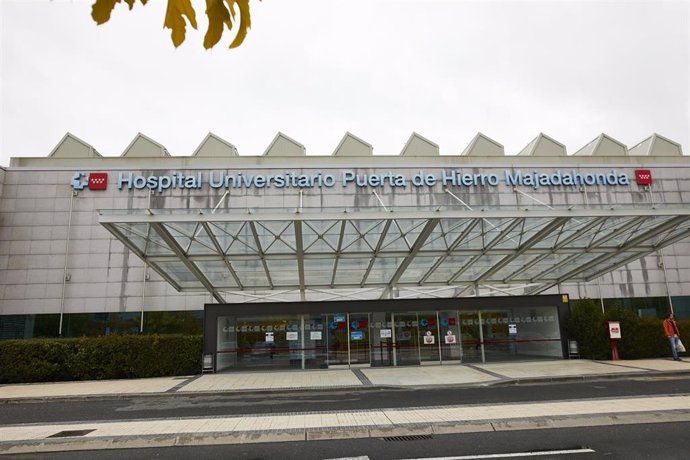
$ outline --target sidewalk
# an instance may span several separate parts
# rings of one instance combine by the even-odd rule
[[[7,425],[0,427],[0,454],[75,450],[296,441],[400,436],[604,425],[612,424],[690,421],[690,395],[614,398],[483,405],[463,405],[346,411],[332,411],[258,415],[177,418],[164,419]],[[162,378],[119,381],[79,382],[0,386],[0,403],[33,399],[72,398],[137,395],[214,393],[223,392],[395,386],[416,387],[441,385],[476,386],[526,382],[613,378],[636,376],[670,376],[690,373],[690,362],[656,359],[650,360],[603,362],[579,360],[399,368],[380,368],[223,374],[176,378]]]
[[[393,386],[420,387],[440,385],[473,386],[549,381],[607,378],[636,375],[660,375],[690,373],[690,360],[677,362],[669,359],[652,359],[648,360],[616,361],[560,360],[506,363],[382,368],[361,368],[330,370],[284,371],[254,371],[182,377],[167,377],[143,379],[23,384],[0,385],[0,403],[27,399],[78,398],[113,396],[169,394],[191,394],[195,393],[282,390],[303,390],[314,389]]]

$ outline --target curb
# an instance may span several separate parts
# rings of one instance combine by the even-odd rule
[[[276,391],[302,393],[308,392],[351,391],[372,392],[386,390],[390,391],[429,388],[472,388],[538,384],[539,383],[560,383],[623,379],[644,377],[653,378],[660,378],[690,375],[690,369],[686,370],[668,371],[640,371],[609,374],[573,375],[545,377],[509,378],[477,383],[404,385],[375,384],[363,386],[333,386],[289,388],[221,390],[186,392],[166,392],[68,395],[27,397],[4,398],[0,397],[0,405],[6,404],[58,402],[83,401],[94,399],[105,400],[119,400],[133,398],[184,398],[200,396],[211,396],[276,393]]]
[[[612,425],[689,422],[690,418],[690,409],[663,413],[643,412],[619,414],[608,414],[505,419],[497,422],[486,421],[466,422],[444,422],[424,424],[403,424],[391,426],[378,426],[323,428],[292,430],[228,432],[186,433],[120,436],[116,437],[90,437],[50,438],[44,439],[0,442],[0,455],[73,451],[189,446],[285,442],[296,442],[364,438],[380,438],[421,435],[437,435],[524,430],[569,428]]]

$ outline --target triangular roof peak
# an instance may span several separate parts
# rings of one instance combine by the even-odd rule
[[[504,146],[496,141],[479,132],[475,136],[465,149],[462,151],[461,155],[474,156],[504,156]]]
[[[524,148],[517,154],[520,156],[566,156],[567,153],[565,145],[543,133],[541,133],[536,137]]]
[[[67,132],[50,153],[47,157],[58,158],[86,158],[101,157],[101,156],[94,147],[71,133]]]
[[[284,157],[306,156],[306,151],[304,145],[300,143],[280,132],[278,132],[272,141],[261,156]]]
[[[683,156],[681,145],[667,138],[654,132],[651,136],[629,149],[628,154],[632,156],[638,156],[642,155],[647,156]]]
[[[347,131],[332,154],[334,156],[373,156],[373,146],[360,138]]]
[[[627,156],[627,147],[622,143],[602,132],[599,136],[591,141],[579,150],[574,153],[574,155],[583,156]]]
[[[424,157],[431,156],[439,156],[439,146],[435,143],[413,131],[400,154],[402,156],[420,156]]]
[[[205,157],[236,157],[238,154],[236,147],[213,133],[209,132],[204,139],[193,153],[192,156]]]
[[[123,152],[121,156],[124,157],[169,157],[170,155],[166,148],[161,144],[157,142],[145,135],[139,132],[134,138]]]

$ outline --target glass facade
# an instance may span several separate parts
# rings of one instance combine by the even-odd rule
[[[216,320],[216,371],[255,368],[284,368],[303,369],[345,366],[396,366],[451,363],[521,360],[533,358],[563,358],[558,309],[554,306],[541,306],[532,308],[465,311],[449,310],[437,311],[342,313],[295,315],[219,315]]]
[[[390,314],[375,312],[369,315],[370,319],[356,319],[368,323],[366,334],[361,327],[362,339],[356,334],[354,347],[350,349],[350,359],[354,351],[354,357],[378,366],[393,362],[393,346],[394,342],[397,365],[438,360],[436,356],[423,346],[420,351],[420,337],[430,331],[436,343],[441,342],[441,358],[443,362],[460,358],[453,347],[447,347],[445,335],[450,330],[462,346],[462,360],[468,362],[480,362],[482,358],[478,344],[483,341],[485,355],[496,356],[510,352],[510,347],[506,347],[512,340],[506,319],[510,320],[512,313],[509,309],[492,312],[483,312],[480,320],[479,311],[440,311],[438,320],[439,329],[429,328],[422,330],[417,326],[425,319],[428,327],[435,320],[426,313],[410,313],[400,312],[396,314],[396,341],[389,337],[382,337],[380,329],[394,329]],[[71,337],[107,335],[113,333],[140,333],[141,314],[137,312],[122,313],[99,313],[65,314],[63,318],[63,337]],[[0,340],[40,337],[58,337],[60,314],[37,314],[33,315],[0,315]],[[184,311],[150,311],[144,313],[143,334],[203,334],[203,310]],[[352,324],[355,319],[339,321],[330,313],[323,321],[324,326],[322,336],[328,345],[324,362],[348,364],[348,330],[344,323]],[[603,300],[604,310],[617,305],[631,310],[639,317],[665,318],[670,308],[669,297],[648,297],[644,298],[607,298]],[[538,349],[547,345],[537,345],[540,339],[526,321],[518,325],[518,336],[533,341],[521,343],[521,352],[527,353],[531,348]],[[690,319],[690,296],[673,296],[672,301],[675,314],[679,320]],[[371,356],[361,356],[364,347]],[[543,314],[533,315],[537,318],[550,316]],[[571,304],[576,305],[578,300],[572,299]],[[322,345],[314,340],[316,346]]]
[[[102,336],[116,333],[121,334],[139,334],[141,329],[141,312],[127,312],[125,313],[95,313],[67,314],[63,315],[62,337]],[[0,340],[48,337],[59,337],[60,314],[46,314],[44,315],[0,315]],[[143,334],[178,334],[199,335],[203,333],[203,310],[191,311],[153,311],[144,313]]]

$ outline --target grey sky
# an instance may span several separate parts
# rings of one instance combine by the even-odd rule
[[[682,144],[685,155],[690,153],[690,2],[653,1],[500,1],[267,0],[251,2],[253,27],[241,48],[229,51],[230,35],[209,52],[201,46],[205,29],[204,1],[192,0],[197,9],[200,31],[188,30],[186,42],[176,50],[162,26],[166,1],[154,0],[131,11],[119,4],[110,22],[98,27],[90,18],[91,0],[0,0],[1,36],[0,165],[7,166],[11,156],[46,156],[68,130],[92,145],[104,156],[119,156],[138,131],[165,145],[172,155],[190,155],[210,130],[238,147],[240,154],[262,154],[278,130],[304,144],[309,154],[330,154],[347,130],[372,144],[376,154],[398,154],[413,130],[439,144],[443,154],[458,154],[479,130],[505,145],[507,154],[515,154],[541,131],[564,143],[571,154],[604,131],[630,147],[655,132]]]

